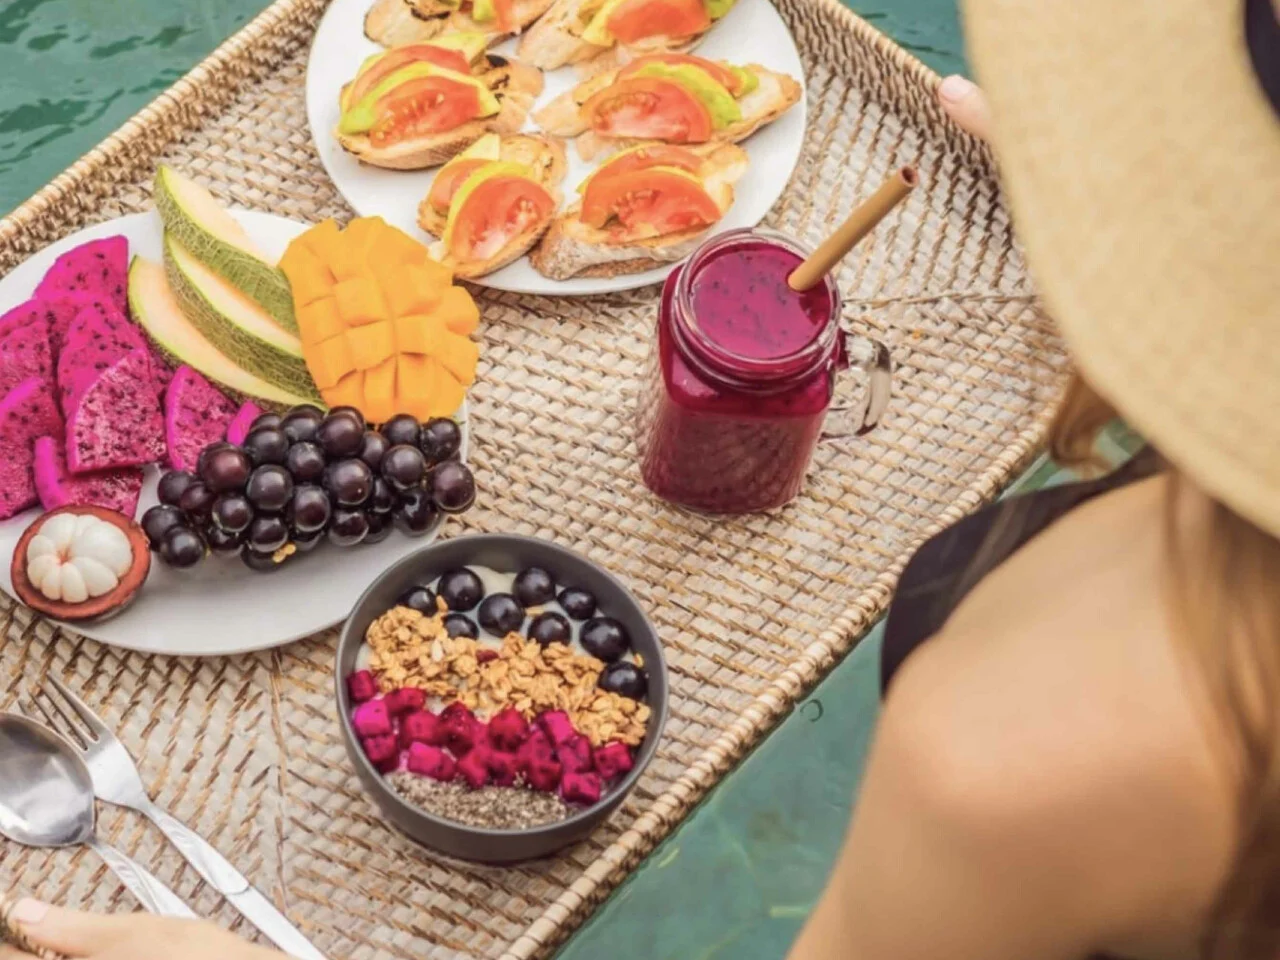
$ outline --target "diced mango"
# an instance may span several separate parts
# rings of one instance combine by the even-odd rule
[[[392,323],[385,321],[349,329],[344,338],[350,349],[350,360],[356,369],[367,370],[380,364],[395,353],[395,343]]]
[[[318,388],[324,390],[334,386],[353,369],[353,360],[347,337],[341,336],[331,338],[305,350],[308,369]]]
[[[472,297],[463,287],[451,287],[444,292],[437,312],[453,332],[463,336],[470,336],[478,326],[479,318],[479,310]]]
[[[362,412],[369,421],[376,423],[384,423],[400,412],[400,402],[397,396],[397,361],[395,357],[389,357],[380,364],[366,371],[364,383],[364,401],[360,408]]]
[[[465,398],[465,387],[447,374],[440,377],[430,406],[427,413],[427,417],[446,417],[454,415],[460,408]]]
[[[347,325],[343,322],[334,298],[330,296],[315,301],[308,305],[298,309],[296,314],[303,348],[318,344],[337,336],[345,331]]]
[[[378,230],[370,247],[371,263],[386,262],[397,264],[405,264],[421,262],[425,257],[426,246],[399,229],[387,224],[384,229]]]
[[[434,314],[399,316],[394,320],[395,332],[395,341],[398,349],[402,352],[429,355],[434,355],[439,341],[450,333],[441,318]]]
[[[471,386],[474,382],[479,356],[479,345],[470,339],[450,332],[439,339],[435,352],[436,358],[449,375],[464,386]]]
[[[387,226],[381,217],[353,218],[341,236],[340,256],[333,264],[334,275],[340,280],[363,274],[367,271],[372,260],[371,254],[379,232]]]
[[[434,284],[428,285],[413,282],[409,271],[415,269],[402,264],[376,263],[370,266],[381,287],[391,316],[397,317],[418,313],[425,313],[435,310],[447,285]]]
[[[439,368],[437,362],[423,355],[400,353],[397,358],[398,372],[397,387],[404,412],[412,413],[421,419],[425,417],[430,406],[435,381],[439,376]]]
[[[359,371],[353,371],[340,380],[335,386],[321,391],[322,397],[330,407],[345,406],[353,406],[359,409],[364,403],[364,374]]]
[[[388,311],[388,306],[374,277],[365,274],[341,281],[332,288],[338,311],[348,325],[363,325],[388,320],[391,315]]]
[[[290,282],[295,308],[300,309],[328,295],[335,278],[328,265],[300,242],[294,241],[287,249],[279,264]]]
[[[332,264],[338,258],[336,255],[340,241],[341,231],[335,220],[329,218],[313,227],[298,238],[298,242],[319,258],[323,263]]]

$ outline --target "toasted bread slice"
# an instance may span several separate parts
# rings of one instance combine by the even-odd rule
[[[581,107],[591,96],[615,82],[617,73],[616,68],[585,81],[557,97],[536,113],[534,119],[543,130],[555,136],[567,138],[576,137],[579,156],[588,161],[614,151],[637,145],[646,141],[618,139],[600,134],[590,129],[590,119]],[[744,67],[756,75],[758,82],[756,89],[737,100],[743,119],[713,132],[712,142],[738,143],[780,116],[800,99],[802,90],[799,83],[792,77],[753,64]]]
[[[500,103],[498,113],[490,117],[469,121],[448,131],[408,140],[385,147],[376,147],[366,134],[346,135],[334,132],[341,146],[360,160],[373,166],[398,170],[420,170],[443,164],[486,133],[511,134],[518,132],[524,125],[534,102],[543,89],[543,74],[535,68],[499,57],[490,56],[490,69],[476,74],[495,95]]]
[[[580,219],[581,205],[577,203],[553,221],[539,245],[529,256],[535,269],[551,279],[562,280],[574,277],[610,277],[638,273],[686,258],[715,225],[656,236],[644,236],[641,230],[622,240],[611,230],[592,227]],[[721,144],[699,150],[705,157],[699,175],[707,192],[715,201],[723,217],[734,201],[734,185],[746,171],[749,162],[745,151],[734,145]]]
[[[535,180],[543,184],[553,195],[557,195],[567,171],[567,161],[564,146],[561,141],[537,135],[516,134],[501,137],[498,160],[520,164],[529,168]],[[442,213],[433,208],[425,196],[419,205],[417,223],[424,231],[437,237],[443,236],[447,219],[447,213]]]
[[[469,14],[439,0],[377,0],[366,15],[364,26],[366,37],[387,47],[430,40],[442,34],[457,31],[475,31],[490,34],[494,45],[510,36],[513,32],[498,30],[493,22],[478,23]],[[518,34],[545,14],[554,0],[514,0],[513,11],[517,28],[514,32]]]

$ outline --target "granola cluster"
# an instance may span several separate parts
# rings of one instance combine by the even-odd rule
[[[569,714],[575,728],[597,746],[616,740],[632,747],[643,741],[651,708],[632,699],[596,687],[605,663],[557,642],[545,648],[513,631],[497,650],[466,637],[449,637],[440,613],[430,616],[400,605],[372,622],[365,637],[372,652],[369,665],[384,693],[411,686],[447,703],[457,700],[481,716],[489,716],[510,705],[531,720],[545,711],[562,710]]]

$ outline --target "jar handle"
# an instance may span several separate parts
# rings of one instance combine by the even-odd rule
[[[863,401],[854,413],[852,428],[854,435],[861,436],[867,434],[877,426],[889,403],[892,390],[893,365],[889,350],[881,341],[845,332],[844,337],[844,348],[850,365],[863,371],[866,376],[867,383]]]

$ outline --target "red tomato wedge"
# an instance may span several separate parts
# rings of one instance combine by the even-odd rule
[[[471,74],[470,66],[462,51],[439,47],[429,44],[414,44],[392,49],[378,59],[354,79],[344,99],[346,104],[358,104],[379,82],[406,65],[416,62],[426,62],[465,74]]]
[[[682,147],[666,145],[646,145],[623,151],[610,158],[589,177],[579,189],[580,193],[585,191],[594,180],[654,167],[674,168],[696,174],[701,169],[703,160],[691,151]]]
[[[461,158],[452,161],[439,171],[432,182],[428,197],[428,202],[432,208],[441,213],[446,213],[457,190],[466,179],[479,168],[494,161],[483,159]]]
[[[697,96],[676,82],[665,78],[632,76],[614,83],[589,98],[582,107],[594,131],[607,136],[662,141],[670,143],[703,143],[711,138],[713,127],[710,112]]]
[[[614,217],[627,230],[642,226],[652,228],[658,236],[707,226],[721,219],[722,212],[697,178],[678,170],[667,168],[647,168],[595,179],[589,183],[582,202],[581,219],[590,226],[602,228]]]
[[[477,86],[444,76],[434,75],[412,79],[397,86],[375,103],[376,119],[369,135],[374,146],[384,147],[418,137],[453,129],[481,114],[481,108]]]
[[[449,244],[451,254],[461,260],[482,261],[493,258],[514,239],[539,221],[551,216],[556,202],[543,186],[524,177],[500,175],[481,182],[464,199],[462,205],[455,213]]]
[[[701,70],[736,97],[741,93],[742,78],[719,63],[692,55],[676,53],[660,53],[642,56],[624,66],[617,74],[620,79],[633,74],[647,64],[658,63],[674,66],[692,66]]]
[[[517,31],[518,25],[514,11],[514,0],[492,0],[496,15],[495,22],[499,30],[505,33]]]
[[[684,37],[700,33],[710,28],[711,22],[702,0],[623,0],[607,17],[606,27],[610,34],[621,43],[633,43],[656,36]]]

